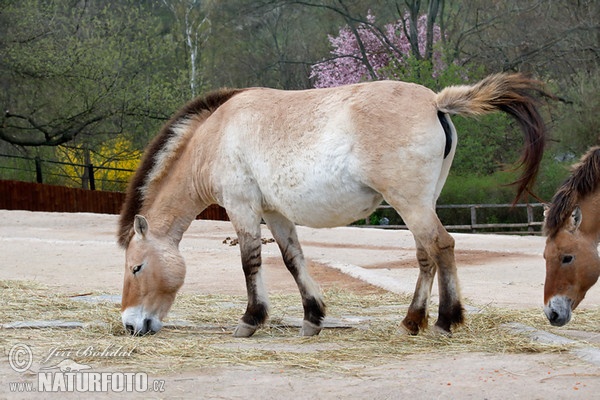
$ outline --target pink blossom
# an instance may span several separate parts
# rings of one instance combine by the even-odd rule
[[[398,79],[397,72],[400,67],[406,66],[406,59],[411,55],[411,45],[404,32],[402,19],[394,23],[385,25],[382,31],[392,46],[386,43],[379,32],[367,24],[360,24],[356,29],[365,49],[366,57],[376,76],[372,77],[366,65],[363,61],[357,38],[348,26],[342,27],[337,36],[330,35],[328,39],[332,47],[331,58],[312,66],[310,78],[314,80],[314,86],[319,88],[337,86],[375,79]],[[426,43],[426,14],[418,18],[417,26],[419,51],[424,55]],[[432,58],[434,77],[445,67],[440,52],[434,50]],[[440,27],[434,24],[433,39],[434,44],[441,39]],[[366,20],[370,23],[374,23],[375,18],[369,13]],[[407,31],[411,22],[406,18]]]

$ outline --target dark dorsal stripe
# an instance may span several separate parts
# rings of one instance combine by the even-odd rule
[[[140,164],[129,184],[127,189],[126,198],[122,208],[119,222],[118,243],[123,247],[127,247],[132,235],[133,222],[135,215],[139,213],[143,206],[143,195],[142,190],[146,184],[146,179],[156,163],[157,156],[170,140],[176,134],[173,128],[177,123],[194,117],[199,118],[206,118],[220,106],[226,102],[235,95],[243,91],[243,89],[222,89],[210,93],[204,97],[199,97],[189,102],[172,117],[163,127],[159,133],[146,148],[144,155]]]

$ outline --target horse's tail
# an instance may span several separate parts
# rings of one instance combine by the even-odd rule
[[[515,202],[519,200],[525,193],[530,192],[538,172],[545,145],[546,131],[542,117],[537,109],[535,95],[552,96],[543,90],[543,83],[520,74],[511,74],[501,73],[489,76],[478,83],[470,86],[463,85],[444,88],[436,97],[437,106],[440,111],[451,114],[456,114],[468,116],[476,116],[499,111],[503,111],[515,118],[521,126],[525,136],[525,148],[518,165],[523,167],[523,171],[520,177],[513,183],[518,186]]]

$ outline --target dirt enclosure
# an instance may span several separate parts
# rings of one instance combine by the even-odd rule
[[[117,304],[123,277],[124,252],[115,245],[116,215],[44,213],[0,210],[0,301],[5,310],[0,313],[0,344],[4,350],[0,364],[0,398],[171,398],[234,399],[260,398],[335,399],[459,398],[464,399],[590,399],[600,393],[600,287],[593,287],[568,326],[552,329],[542,315],[544,237],[455,234],[457,261],[462,292],[469,313],[466,325],[457,329],[452,338],[440,338],[428,332],[415,338],[401,336],[395,328],[403,316],[418,275],[413,239],[409,232],[354,228],[314,230],[299,226],[299,234],[312,274],[324,290],[328,306],[328,326],[318,338],[299,338],[295,324],[302,314],[295,284],[280,259],[276,243],[263,244],[263,258],[273,311],[269,324],[250,339],[235,339],[230,334],[244,308],[245,286],[237,247],[230,244],[235,234],[229,222],[195,221],[180,245],[187,264],[186,282],[164,329],[155,336],[134,338],[123,335]],[[43,393],[15,389],[14,383],[37,383],[41,369],[65,359],[90,367],[91,371],[144,372],[152,382],[159,382],[161,387],[124,393],[112,391]],[[17,344],[32,349],[32,366],[26,371],[16,371],[9,356]],[[62,321],[61,327],[14,328],[15,322]],[[109,299],[98,306],[73,300],[82,296]],[[114,355],[86,353],[88,347],[119,349]],[[512,321],[535,330],[535,334],[510,331]],[[435,320],[437,291],[435,287],[430,319]],[[80,320],[85,324],[71,329],[63,327]],[[271,237],[266,227],[262,236]]]

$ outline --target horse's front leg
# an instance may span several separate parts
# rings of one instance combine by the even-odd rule
[[[301,294],[304,313],[303,324],[300,333],[303,336],[311,336],[316,335],[322,330],[322,321],[325,315],[325,305],[319,288],[308,273],[307,267],[297,235],[295,225],[289,220],[280,214],[275,212],[265,213],[264,218],[267,224],[280,248],[285,265],[294,278]]]
[[[262,246],[259,227],[251,232],[238,230],[238,240],[240,248],[243,271],[245,276],[248,299],[247,308],[238,325],[234,332],[234,336],[239,337],[251,337],[259,327],[264,324],[268,316],[268,297],[262,276],[261,255],[261,246]]]

